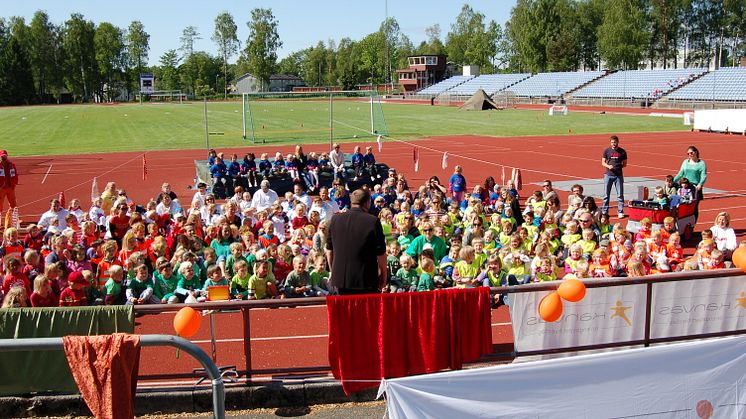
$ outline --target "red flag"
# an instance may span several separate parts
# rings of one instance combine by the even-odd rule
[[[94,177],[92,181],[91,192],[91,201],[93,202],[96,198],[100,197],[99,189],[97,181],[97,177]]]
[[[414,170],[416,172],[420,171],[419,170],[419,155],[418,148],[414,146],[413,150]]]
[[[66,207],[66,200],[64,191],[63,191],[59,194],[58,198],[61,207],[64,208]]]
[[[146,180],[148,172],[147,168],[147,164],[145,155],[143,153],[142,160],[142,179],[145,180]]]
[[[446,169],[448,166],[448,153],[446,152],[444,152],[442,159],[441,165],[442,169]]]

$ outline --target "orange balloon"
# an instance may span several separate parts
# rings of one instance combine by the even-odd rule
[[[559,295],[555,292],[546,296],[540,301],[538,310],[540,316],[544,321],[549,322],[553,322],[558,320],[561,316],[563,312],[563,306],[562,301]]]
[[[740,247],[736,248],[732,254],[732,260],[735,266],[739,268],[746,273],[746,247],[738,246]]]
[[[571,278],[563,281],[560,285],[557,290],[557,294],[562,298],[568,301],[573,302],[577,302],[583,299],[586,293],[586,287],[584,283],[580,280]]]
[[[174,329],[177,335],[181,337],[188,338],[196,334],[201,324],[201,316],[197,311],[190,307],[185,307],[178,311],[173,321]]]

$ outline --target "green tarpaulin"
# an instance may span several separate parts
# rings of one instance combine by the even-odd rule
[[[24,308],[0,310],[0,339],[59,337],[70,335],[92,335],[134,332],[134,314],[132,306],[102,306],[97,307],[63,308]],[[0,353],[0,392],[0,396],[17,395],[40,392],[77,392],[77,386],[72,378],[64,351],[54,351],[10,352]]]

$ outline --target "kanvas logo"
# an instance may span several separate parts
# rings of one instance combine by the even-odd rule
[[[631,306],[623,306],[623,302],[621,300],[617,300],[615,305],[610,309],[613,313],[610,318],[611,319],[618,317],[622,319],[626,322],[628,326],[632,326],[631,321],[627,315],[627,310],[631,309]]]
[[[659,307],[657,313],[659,315],[680,315],[685,314],[710,313],[726,310],[741,310],[746,309],[746,292],[739,292],[739,297],[735,297],[735,301],[730,300],[705,302],[701,303],[685,304],[685,303]]]

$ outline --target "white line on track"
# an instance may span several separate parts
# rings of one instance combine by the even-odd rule
[[[50,164],[48,169],[45,174],[45,175],[41,181],[41,184],[44,184],[49,174],[50,173],[53,166],[53,164]]]

